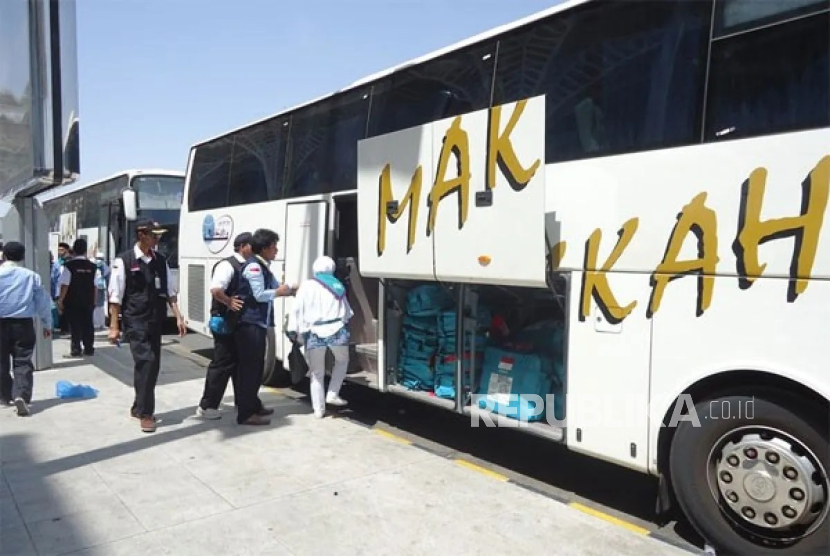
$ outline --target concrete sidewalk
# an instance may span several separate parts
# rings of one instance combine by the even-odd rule
[[[689,553],[651,538],[633,533],[550,499],[463,466],[344,419],[314,419],[308,404],[273,392],[261,392],[264,403],[276,410],[270,427],[237,427],[230,397],[222,421],[203,421],[193,417],[202,388],[203,368],[166,350],[156,404],[161,423],[156,434],[143,434],[129,412],[133,394],[128,350],[101,345],[93,359],[65,360],[67,340],[54,341],[56,369],[36,373],[32,417],[17,417],[14,408],[0,408],[0,552],[4,555],[40,555],[73,554],[119,556],[145,553],[182,556],[191,554],[336,555],[396,555],[507,553],[595,555],[665,555]],[[91,385],[100,391],[96,400],[55,400],[55,383],[60,379]]]

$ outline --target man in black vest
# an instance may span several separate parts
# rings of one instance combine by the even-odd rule
[[[59,279],[60,292],[57,302],[58,311],[65,316],[71,332],[71,340],[70,357],[79,357],[81,353],[81,343],[84,355],[90,356],[94,354],[94,337],[93,314],[97,292],[95,281],[99,274],[97,266],[86,257],[87,249],[87,241],[83,238],[75,240],[72,250],[75,255],[64,263]]]
[[[129,344],[135,365],[134,370],[135,399],[131,409],[131,416],[139,419],[142,432],[155,432],[156,427],[154,391],[160,368],[161,344],[161,331],[167,315],[167,305],[171,307],[177,320],[180,337],[187,333],[184,320],[179,310],[172,275],[166,260],[156,249],[159,236],[164,233],[157,223],[146,218],[136,221],[137,242],[133,248],[119,255],[112,263],[109,287],[110,321],[109,341],[115,344],[120,342],[119,316],[122,320],[123,337]]]
[[[233,383],[235,402],[237,406],[237,382],[238,352],[233,332],[241,314],[243,302],[237,295],[241,268],[252,255],[251,245],[252,233],[244,232],[236,237],[234,243],[234,254],[220,261],[214,266],[210,291],[212,296],[211,315],[212,322],[224,324],[226,330],[212,330],[214,341],[213,358],[207,370],[203,394],[196,412],[197,417],[209,419],[217,419],[221,418],[218,408],[226,390],[229,378]],[[269,410],[262,408],[260,413],[264,415],[270,414]]]

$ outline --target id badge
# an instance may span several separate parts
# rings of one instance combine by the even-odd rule
[[[160,277],[156,276],[155,279],[155,286],[156,290],[160,290],[161,288],[161,282]]]

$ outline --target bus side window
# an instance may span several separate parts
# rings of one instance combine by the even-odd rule
[[[290,137],[290,162],[285,187],[284,197],[294,197],[355,189],[357,176],[357,141],[364,138],[370,102],[369,90],[358,89],[322,102],[318,105],[301,109],[291,116]]]
[[[427,62],[380,81],[373,85],[368,137],[373,137],[469,112],[489,108],[490,92],[495,55],[495,43],[486,43],[455,52]]]
[[[196,147],[192,169],[188,203],[190,211],[208,210],[227,206],[229,190],[229,179],[233,142],[233,138],[224,137],[203,145]]]
[[[280,199],[278,193],[282,187],[286,144],[281,120],[269,120],[235,133],[232,160],[230,169],[228,206],[234,206]]]
[[[830,126],[830,59],[827,54],[830,41],[830,19],[827,11],[803,17],[770,24],[767,17],[757,20],[755,30],[746,30],[749,9],[757,5],[756,12],[766,4],[744,4],[744,10],[729,9],[734,2],[725,2],[720,13],[724,18],[730,15],[742,25],[742,31],[713,39],[705,131],[706,141],[744,138],[782,132]],[[719,24],[726,30],[730,29],[728,20]]]
[[[603,155],[620,154],[700,142],[706,60],[712,7],[711,2],[642,2],[591,3],[508,32],[499,41],[493,104],[500,105],[539,95],[546,94],[546,162],[551,163]]]

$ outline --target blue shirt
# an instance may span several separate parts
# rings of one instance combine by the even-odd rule
[[[39,317],[43,328],[52,330],[51,298],[42,284],[40,276],[34,272],[13,262],[7,261],[0,268],[0,318],[28,318]]]
[[[53,299],[58,299],[60,290],[59,281],[61,275],[61,271],[62,265],[57,262],[53,262],[51,269],[51,293]]]
[[[252,295],[258,303],[268,304],[268,316],[266,322],[260,322],[259,325],[266,328],[272,320],[273,302],[276,290],[279,286],[278,281],[274,277],[270,284],[265,284],[265,277],[259,266],[255,264],[249,264],[243,269],[242,276],[250,286]],[[258,256],[254,255],[251,260],[256,259],[266,267],[270,266],[265,260]]]

